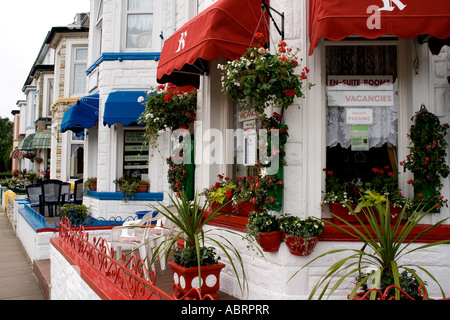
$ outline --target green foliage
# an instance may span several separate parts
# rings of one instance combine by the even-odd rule
[[[253,211],[250,213],[247,225],[247,236],[255,238],[258,237],[261,232],[270,232],[274,231],[279,230],[280,227],[278,218],[265,210],[261,212]]]
[[[197,253],[196,248],[187,248],[180,250],[177,246],[173,252],[173,257],[175,262],[180,265],[187,268],[196,267],[198,262]],[[199,251],[200,253],[200,265],[204,266],[217,264],[220,257],[216,257],[215,248],[211,247],[201,247]]]
[[[84,205],[68,204],[63,204],[65,205],[61,206],[60,211],[61,216],[65,216],[69,218],[69,220],[74,221],[81,224],[85,221],[89,214],[89,212],[88,208]],[[73,209],[73,214],[72,212]]]
[[[439,283],[433,275],[423,267],[413,263],[400,264],[400,259],[406,255],[411,255],[415,252],[441,244],[450,243],[450,239],[427,243],[414,247],[410,245],[446,221],[448,218],[441,220],[415,236],[412,231],[428,213],[423,211],[423,207],[417,207],[411,215],[404,221],[405,207],[400,214],[396,224],[391,224],[390,202],[386,201],[385,203],[376,202],[373,208],[379,213],[375,214],[371,207],[362,211],[368,221],[367,225],[356,215],[359,223],[354,225],[332,214],[332,215],[342,223],[336,224],[328,220],[320,219],[326,224],[340,230],[363,244],[361,249],[333,249],[314,258],[293,274],[292,278],[303,269],[318,260],[329,255],[338,254],[342,257],[345,253],[349,254],[332,264],[315,284],[308,298],[312,299],[317,291],[319,300],[328,292],[328,297],[350,276],[360,275],[369,267],[378,269],[375,275],[377,282],[384,274],[392,275],[393,281],[392,283],[400,287],[400,275],[403,270],[412,273],[421,286],[425,283],[412,268],[421,270],[440,287],[443,298],[445,295]],[[354,297],[358,289],[368,278],[364,277],[350,294],[350,300]],[[395,289],[395,296],[398,301],[400,297],[400,292]],[[410,257],[407,261],[415,261]],[[376,221],[378,215],[380,222]],[[355,212],[349,207],[352,213]]]
[[[318,236],[323,233],[324,229],[324,225],[321,221],[314,217],[310,217],[303,219],[299,217],[290,215],[285,213],[284,215],[280,217],[280,230],[285,233],[289,236],[311,238],[315,236]]]
[[[242,290],[247,286],[247,280],[243,261],[241,255],[224,233],[239,235],[229,229],[221,229],[219,233],[215,228],[204,229],[205,225],[215,218],[228,214],[220,212],[222,205],[211,211],[205,210],[208,204],[206,200],[202,206],[197,192],[192,201],[189,201],[184,191],[181,191],[176,198],[169,195],[173,207],[173,211],[158,201],[158,207],[150,204],[151,208],[160,212],[166,219],[163,240],[153,251],[153,255],[150,263],[153,263],[159,256],[163,256],[167,261],[173,248],[177,246],[177,241],[181,239],[184,240],[185,246],[183,250],[196,251],[197,263],[200,281],[201,277],[201,260],[202,255],[201,251],[206,254],[210,251],[201,248],[206,248],[205,241],[210,243],[223,254],[227,257],[234,273]],[[192,257],[192,253],[187,253],[182,255]],[[235,259],[240,267],[238,271]]]
[[[140,180],[136,178],[127,178],[123,177],[112,181],[116,184],[119,185],[121,192],[122,190],[123,196],[122,201],[127,202],[130,198],[133,199],[135,195],[137,187],[139,186]]]
[[[193,90],[188,92],[176,91],[170,91],[163,85],[161,85],[149,92],[145,100],[145,110],[138,119],[139,123],[144,123],[146,130],[146,137],[149,141],[150,147],[157,148],[158,131],[162,130],[174,130],[184,125],[188,125],[195,120],[197,97],[197,91]]]
[[[312,84],[303,85],[303,80],[306,80],[309,69],[304,67],[300,75],[294,73],[299,64],[299,61],[295,53],[283,41],[278,44],[278,53],[272,54],[263,47],[250,47],[247,52],[237,60],[231,61],[224,65],[219,65],[219,69],[223,70],[222,87],[232,100],[239,102],[244,109],[255,109],[258,114],[263,114],[265,107],[271,104],[279,105],[288,108],[294,101],[294,97],[304,97],[304,87],[310,88]]]
[[[415,123],[411,127],[408,136],[411,141],[410,154],[406,156],[406,161],[399,163],[404,166],[404,171],[409,170],[414,174],[414,180],[410,181],[416,190],[421,190],[429,184],[432,188],[434,192],[427,201],[439,208],[444,205],[448,206],[448,200],[441,196],[440,190],[442,189],[441,177],[447,178],[450,173],[450,167],[446,164],[447,148],[447,144],[445,137],[450,126],[446,123],[441,125],[438,117],[422,106],[420,110],[414,115]],[[419,202],[426,197],[420,197]]]

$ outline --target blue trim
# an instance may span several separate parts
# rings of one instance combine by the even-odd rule
[[[31,227],[36,231],[40,229],[49,228],[55,228],[55,227],[47,223],[46,218],[33,209],[31,207],[29,204],[25,204],[22,208],[18,210],[18,211]]]
[[[102,192],[88,190],[87,196],[100,200],[110,200],[108,201],[117,200],[122,200],[123,198],[123,193],[121,192]],[[163,201],[165,195],[161,192],[154,192],[152,193],[135,193],[135,195],[134,199],[130,199],[127,201]]]
[[[161,52],[105,52],[86,70],[86,74],[88,75],[96,69],[102,62],[107,61],[113,61],[134,60],[153,60],[158,61],[160,58]]]

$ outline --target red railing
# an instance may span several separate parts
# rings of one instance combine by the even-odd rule
[[[53,239],[55,243],[58,243],[58,247],[65,252],[65,257],[69,256],[80,268],[90,269],[84,273],[86,278],[89,278],[89,283],[97,286],[101,285],[105,288],[97,288],[99,292],[104,290],[119,292],[112,295],[104,294],[110,299],[151,300],[182,300],[189,296],[191,300],[193,295],[199,299],[214,299],[209,295],[202,296],[197,288],[194,288],[180,298],[176,298],[173,292],[178,292],[174,284],[172,294],[169,294],[156,286],[156,271],[149,272],[143,260],[133,255],[128,256],[123,254],[121,261],[114,259],[114,251],[106,240],[101,237],[94,237],[91,243],[89,240],[89,234],[84,229],[84,227],[76,227],[72,226],[67,218],[63,216],[59,230],[59,239]]]

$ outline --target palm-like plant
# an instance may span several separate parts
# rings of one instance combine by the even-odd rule
[[[178,238],[184,240],[185,244],[185,249],[190,250],[195,249],[196,253],[199,277],[199,283],[201,280],[201,255],[200,251],[206,247],[204,242],[209,242],[221,250],[226,255],[229,260],[238,281],[241,291],[248,286],[243,261],[241,255],[231,242],[222,234],[215,232],[215,229],[204,230],[204,226],[213,219],[229,213],[220,212],[220,209],[227,204],[227,202],[209,212],[206,210],[208,203],[201,205],[199,195],[195,194],[193,200],[189,201],[183,191],[179,193],[179,198],[168,195],[175,209],[173,211],[166,206],[158,202],[159,208],[153,205],[149,205],[155,210],[160,211],[163,216],[175,227],[171,232],[165,235],[164,239],[154,250],[151,262],[152,263],[156,260],[157,256],[163,256],[167,261],[173,248],[176,246]],[[224,229],[220,231],[237,234],[230,230]],[[242,271],[242,282],[240,279],[238,270]],[[236,266],[233,257],[236,259],[240,267]],[[201,288],[200,282],[198,287]]]
[[[363,211],[368,220],[368,224],[363,223],[356,214],[359,223],[354,226],[343,219],[336,217],[344,223],[345,227],[335,224],[331,221],[319,219],[325,223],[346,233],[363,244],[362,249],[339,249],[331,250],[316,257],[294,273],[293,277],[304,268],[322,257],[337,253],[348,252],[348,256],[339,260],[329,267],[317,282],[310,293],[309,300],[313,297],[315,293],[321,290],[318,298],[321,299],[329,288],[328,298],[349,276],[359,275],[359,282],[349,296],[349,300],[354,298],[360,286],[366,282],[373,274],[362,277],[363,270],[369,267],[374,267],[378,268],[374,276],[374,282],[375,286],[379,285],[382,273],[392,275],[395,286],[400,287],[400,275],[402,269],[411,273],[420,285],[425,285],[422,279],[413,268],[421,270],[439,286],[442,296],[445,297],[445,293],[436,278],[425,268],[415,264],[403,264],[399,261],[403,256],[412,254],[417,251],[441,244],[450,243],[450,239],[432,242],[412,248],[411,244],[447,220],[448,218],[442,220],[416,235],[412,235],[413,230],[429,212],[422,212],[423,206],[421,206],[402,223],[402,219],[405,214],[405,208],[403,209],[397,222],[393,226],[391,222],[390,205],[388,201],[384,203],[378,202],[373,207],[377,212],[370,207]],[[396,289],[395,297],[398,301],[400,297],[400,291]],[[376,291],[372,291],[370,299],[375,299]],[[376,217],[379,216],[379,223]],[[353,214],[353,210],[349,208]]]

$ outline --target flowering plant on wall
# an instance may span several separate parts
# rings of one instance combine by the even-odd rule
[[[411,127],[408,136],[411,140],[410,154],[405,158],[407,159],[399,164],[403,166],[404,171],[409,170],[414,174],[414,178],[407,183],[414,185],[415,195],[415,199],[419,201],[427,201],[439,208],[441,205],[447,205],[448,200],[443,197],[440,193],[442,186],[441,177],[446,178],[450,173],[450,168],[446,163],[447,149],[448,145],[445,139],[449,125],[448,123],[440,124],[439,118],[422,106],[420,110],[414,116],[415,122]]]
[[[181,191],[185,189],[187,180],[187,171],[183,163],[177,164],[174,162],[173,157],[169,157],[165,160],[169,166],[168,172],[167,176],[169,184],[171,188],[177,195],[178,196]]]
[[[189,86],[178,88],[166,87],[165,85],[161,85],[156,88],[154,88],[149,92],[146,98],[140,97],[139,102],[145,103],[145,109],[137,121],[144,124],[146,129],[146,136],[151,146],[157,147],[158,132],[162,130],[174,130],[183,126],[187,126],[195,120],[196,110],[197,92],[194,87]]]
[[[299,74],[294,73],[301,63],[297,56],[298,52],[287,46],[286,42],[282,41],[277,45],[277,52],[273,54],[263,47],[252,47],[242,56],[238,59],[217,67],[223,71],[222,84],[223,89],[233,101],[239,102],[243,109],[255,109],[258,114],[263,114],[265,108],[271,105],[281,106],[287,109],[294,101],[294,97],[304,97],[303,89],[312,87],[311,83],[303,84],[307,79],[308,68],[305,66]]]
[[[222,204],[229,201],[232,201],[234,196],[235,196],[238,189],[236,184],[232,183],[231,179],[229,177],[219,174],[217,176],[219,180],[218,182],[208,188],[205,188],[201,194],[206,196],[208,202],[213,203],[213,202],[217,203]]]

